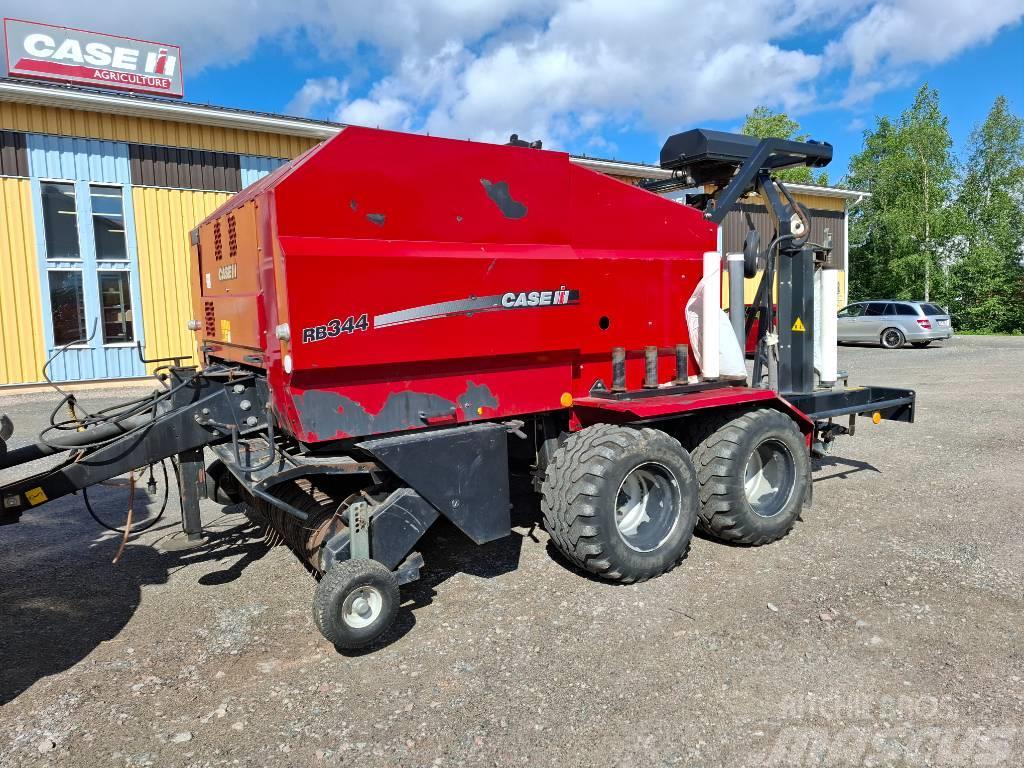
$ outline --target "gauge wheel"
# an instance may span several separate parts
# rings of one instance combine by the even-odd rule
[[[662,431],[601,424],[588,427],[570,436],[548,464],[542,488],[542,507],[545,525],[557,550],[574,565],[607,580],[628,583],[646,580],[670,570],[685,557],[696,522],[698,501],[695,469],[689,455],[676,440]]]
[[[698,471],[701,505],[698,525],[703,532],[725,542],[754,546],[766,544],[782,538],[791,531],[810,496],[810,462],[805,440],[793,419],[777,410],[759,409],[729,420],[699,443],[692,454]]]
[[[388,630],[396,617],[400,601],[399,586],[396,576],[384,565],[376,561],[363,559],[339,562],[325,573],[316,587],[313,604],[314,621],[322,635],[340,649],[356,649],[370,644]]]
[[[887,328],[882,333],[880,337],[880,342],[882,347],[888,349],[898,349],[903,347],[906,340],[904,334],[898,328]]]

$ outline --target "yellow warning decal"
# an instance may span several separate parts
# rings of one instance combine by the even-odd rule
[[[231,343],[231,322],[228,320],[221,320],[220,322],[221,340],[227,343]]]
[[[36,487],[26,491],[25,496],[28,502],[33,506],[35,506],[45,502],[49,499],[41,487]]]
[[[797,317],[793,325],[791,330],[794,332],[805,332],[806,330],[804,325],[799,317]]]

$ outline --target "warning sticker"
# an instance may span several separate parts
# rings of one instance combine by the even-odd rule
[[[25,496],[28,502],[33,506],[35,506],[45,502],[49,499],[41,487],[36,487],[26,491]]]
[[[806,330],[804,325],[799,317],[797,317],[793,325],[791,330],[794,332],[805,332]]]
[[[220,323],[221,340],[227,343],[231,343],[231,322],[228,320],[221,320]]]

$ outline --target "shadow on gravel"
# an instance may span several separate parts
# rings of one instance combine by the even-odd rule
[[[213,531],[202,546],[188,551],[162,552],[147,544],[128,543],[117,566],[110,563],[121,540],[117,534],[103,535],[86,513],[79,498],[69,497],[52,503],[24,517],[21,523],[0,528],[0,705],[8,703],[42,678],[61,672],[82,660],[103,642],[114,640],[140,606],[142,586],[165,583],[173,572],[191,563],[241,557],[217,577],[207,573],[201,583],[223,583],[237,577],[243,568],[267,551],[261,540],[252,538],[248,523]],[[97,486],[93,504],[101,508],[107,495],[117,492]],[[169,532],[177,528],[176,520],[160,524]]]
[[[813,477],[813,482],[818,483],[834,479],[847,479],[850,475],[865,471],[869,471],[881,474],[881,470],[869,463],[840,457],[830,456],[820,459],[814,459],[812,468],[815,473],[823,469],[838,468],[834,473],[826,475]]]

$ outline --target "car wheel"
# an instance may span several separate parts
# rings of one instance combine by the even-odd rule
[[[927,340],[925,341],[911,342],[913,348],[921,349],[925,348],[929,346],[932,340]]]
[[[882,333],[880,337],[880,342],[882,347],[888,349],[898,349],[903,347],[906,341],[903,332],[896,328],[887,328]]]

